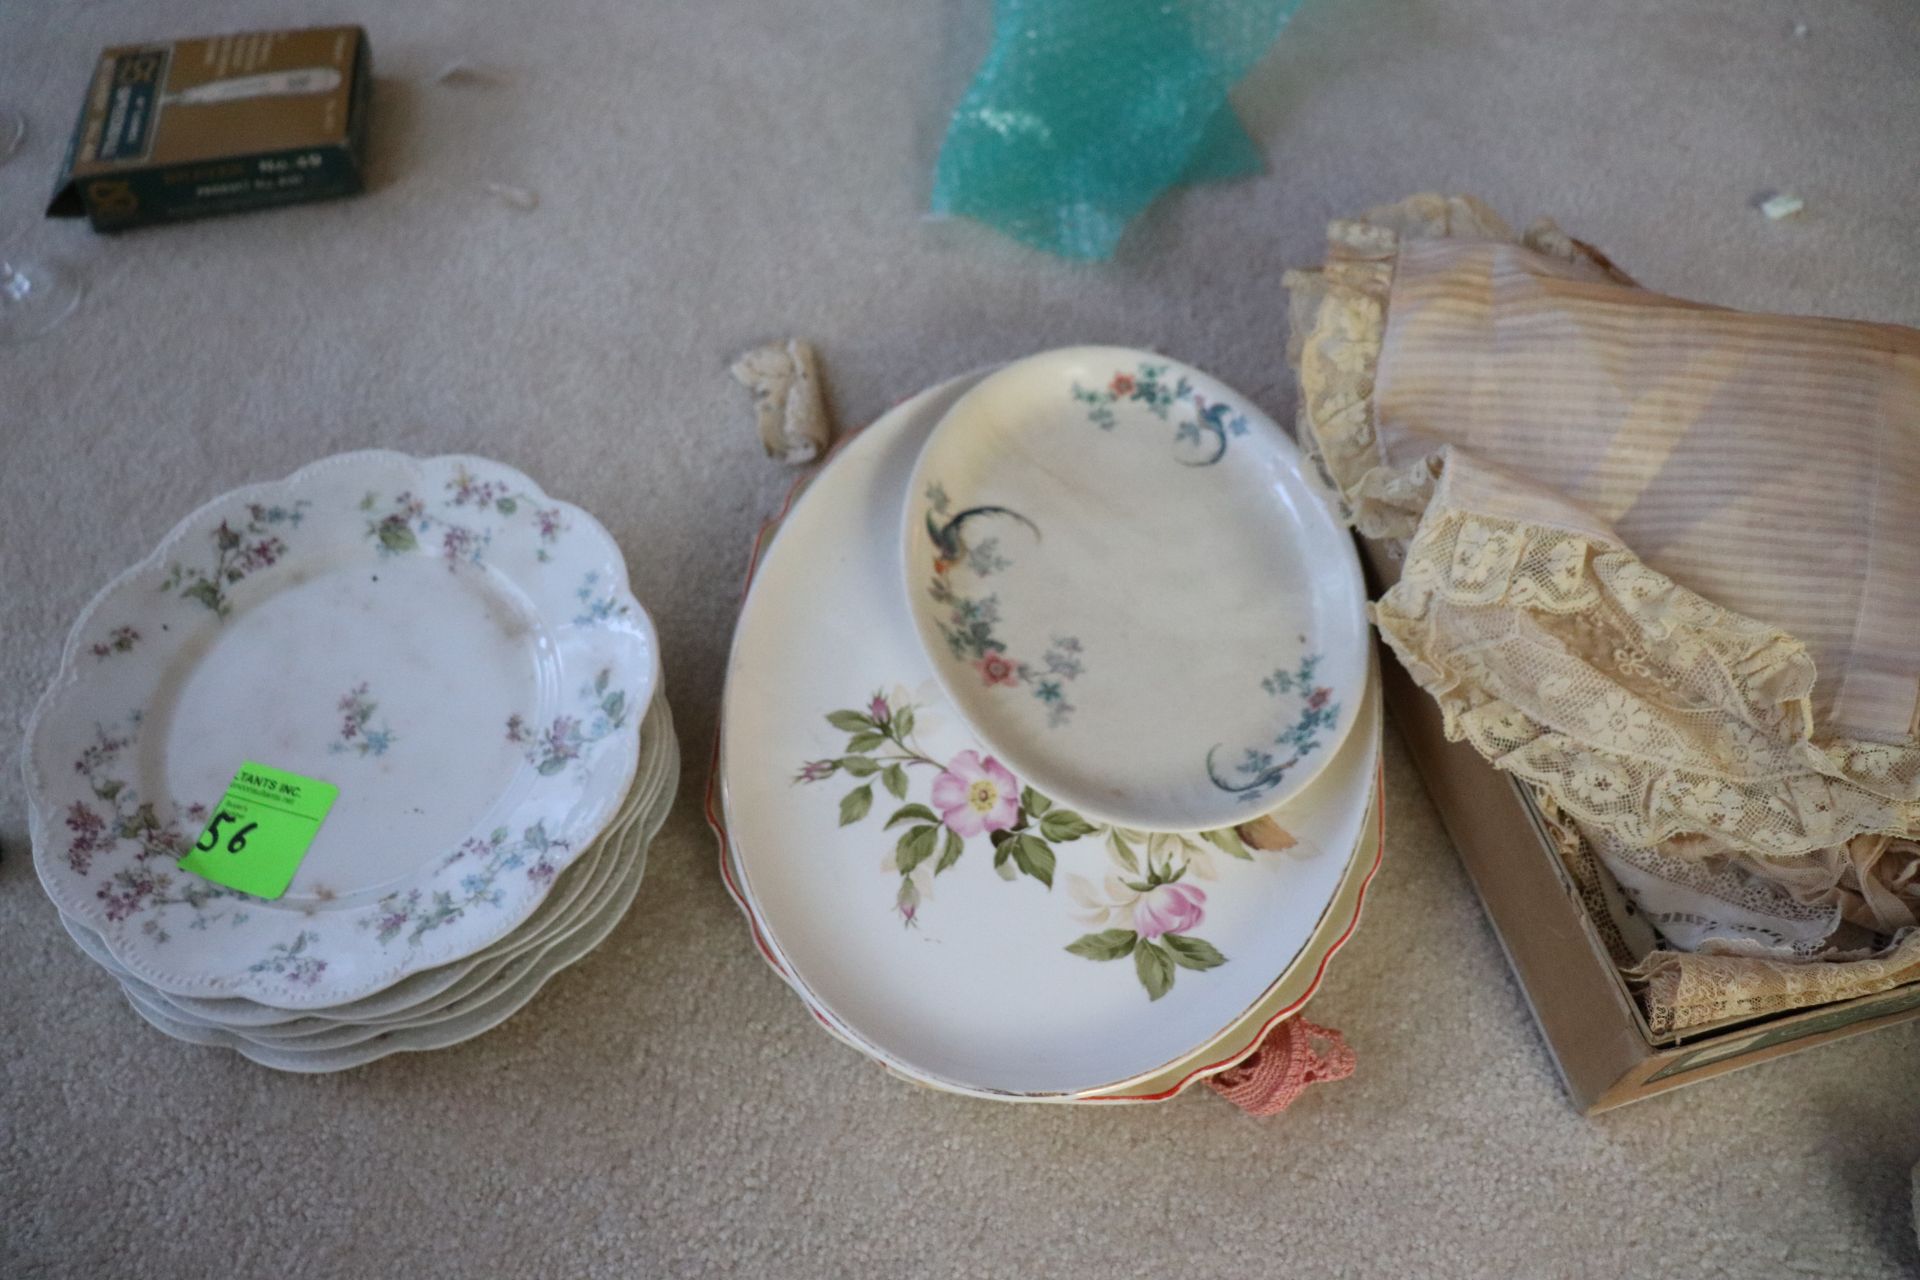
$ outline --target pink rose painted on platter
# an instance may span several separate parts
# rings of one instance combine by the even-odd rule
[[[838,777],[850,786],[838,801],[838,826],[844,828],[886,815],[878,833],[886,849],[880,865],[899,880],[893,909],[904,926],[918,926],[938,878],[960,865],[974,838],[991,835],[992,870],[1008,882],[1029,878],[1051,891],[1068,847],[1083,864],[1090,846],[1104,845],[1113,868],[1102,887],[1076,874],[1068,877],[1082,922],[1096,929],[1065,945],[1066,953],[1099,963],[1127,959],[1149,1000],[1160,1000],[1174,988],[1178,970],[1204,972],[1228,963],[1216,946],[1189,931],[1203,923],[1206,892],[1184,879],[1191,870],[1212,879],[1213,855],[1252,862],[1256,851],[1289,849],[1297,841],[1270,819],[1257,819],[1236,829],[1149,838],[1090,820],[1020,782],[1004,765],[980,750],[966,750],[946,759],[928,752],[914,735],[922,711],[907,695],[874,693],[863,703],[825,713],[825,721],[846,739],[842,753],[801,762],[793,782],[816,785]],[[1076,642],[1056,640],[1058,663],[1071,662],[1080,651]],[[1059,664],[1048,669],[1070,679]]]
[[[1016,686],[1019,682],[1017,666],[1000,652],[989,652],[975,663],[987,686],[997,685]]]
[[[945,825],[962,839],[1012,827],[1017,818],[1019,806],[1019,785],[1014,776],[994,758],[969,750],[957,754],[932,785],[931,798]]]
[[[1170,883],[1156,886],[1143,894],[1134,907],[1133,920],[1135,930],[1142,939],[1155,940],[1169,933],[1185,933],[1198,926],[1204,918],[1205,892],[1196,886],[1182,883]]]

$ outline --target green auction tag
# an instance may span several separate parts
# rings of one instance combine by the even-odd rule
[[[178,867],[214,882],[267,900],[283,896],[339,792],[333,784],[250,762],[243,762],[192,850],[179,860]]]

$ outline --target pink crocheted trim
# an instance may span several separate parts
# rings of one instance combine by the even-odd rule
[[[1314,1024],[1297,1015],[1279,1024],[1255,1053],[1238,1064],[1208,1079],[1207,1084],[1231,1103],[1252,1115],[1265,1116],[1285,1111],[1310,1085],[1345,1079],[1355,1071],[1356,1057],[1339,1031]]]

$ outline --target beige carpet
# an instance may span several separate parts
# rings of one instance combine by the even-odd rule
[[[1397,741],[1389,754],[1391,845],[1363,925],[1312,1011],[1351,1036],[1360,1070],[1274,1121],[1249,1120],[1204,1092],[1152,1110],[1023,1110],[939,1096],[891,1079],[821,1034],[754,952],[720,885],[698,808],[737,580],[751,533],[790,479],[762,457],[725,359],[752,339],[798,331],[819,341],[840,415],[857,422],[942,375],[1070,340],[1151,344],[1206,366],[1286,417],[1281,267],[1315,260],[1325,218],[1424,188],[1478,191],[1514,218],[1550,211],[1655,287],[1738,305],[1920,322],[1920,10],[1912,1],[1660,3],[1656,0],[1311,0],[1243,94],[1273,171],[1261,181],[1184,193],[1153,210],[1111,266],[1078,269],[921,214],[940,123],[982,48],[986,4],[721,0],[423,0],[403,5],[10,0],[0,10],[0,97],[27,107],[35,130],[24,155],[0,168],[0,245],[60,255],[86,273],[92,296],[56,337],[0,354],[0,718],[12,741],[86,598],[202,499],[333,451],[372,445],[498,455],[606,520],[661,626],[687,778],[637,906],[610,941],[497,1032],[460,1047],[320,1079],[289,1078],[149,1032],[65,939],[31,872],[18,772],[0,774],[0,1276],[681,1276],[1900,1276],[1920,1267],[1907,1201],[1920,1141],[1920,1023],[1818,1050],[1588,1121],[1571,1113],[1506,965]],[[93,53],[107,42],[281,23],[293,18],[368,21],[380,69],[377,193],[359,201],[103,239],[37,218]],[[435,86],[432,74],[457,57],[506,69],[497,88]],[[1771,225],[1748,202],[1775,187],[1807,199],[1800,219]],[[489,180],[537,189],[532,213],[490,199]]]

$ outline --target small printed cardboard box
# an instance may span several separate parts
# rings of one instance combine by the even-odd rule
[[[290,31],[257,32],[108,48],[96,62],[47,216],[89,218],[95,230],[105,232],[164,222],[353,194],[362,191],[372,60],[365,32],[355,25]]]
[[[1380,662],[1386,703],[1503,946],[1574,1105],[1588,1115],[1787,1054],[1920,1016],[1920,982],[1841,1002],[1663,1039],[1655,1036],[1639,1003],[1614,963],[1527,790],[1512,777],[1497,770],[1468,743],[1446,741],[1439,707],[1388,652]],[[1386,547],[1363,543],[1375,589],[1397,578],[1397,567]]]

